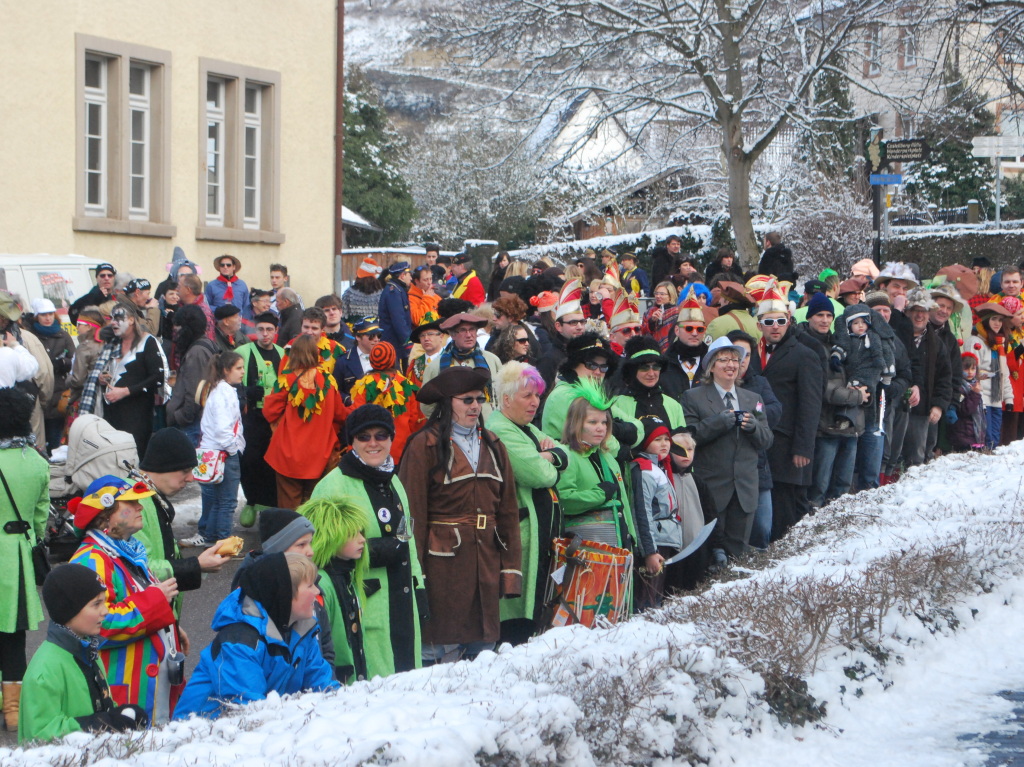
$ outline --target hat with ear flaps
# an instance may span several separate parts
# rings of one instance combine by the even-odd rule
[[[757,316],[760,317],[768,313],[778,312],[789,313],[789,304],[787,299],[778,283],[774,278],[770,278],[763,291],[757,303]]]
[[[582,301],[582,289],[580,280],[574,278],[565,282],[562,287],[558,297],[558,301],[555,308],[555,319],[558,320],[565,316],[572,314],[582,314],[581,299]]]
[[[697,322],[705,325],[705,317],[702,309],[702,305],[696,297],[696,292],[693,286],[691,285],[683,301],[679,306],[679,311],[677,317],[676,324],[688,322]]]

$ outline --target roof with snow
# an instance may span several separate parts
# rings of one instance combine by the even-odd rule
[[[373,231],[383,231],[380,227],[374,224],[345,206],[343,204],[342,209],[342,223],[347,226]]]

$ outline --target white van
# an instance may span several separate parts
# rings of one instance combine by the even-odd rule
[[[22,255],[0,254],[0,289],[6,290],[19,296],[24,310],[28,311],[32,300],[39,298],[48,298],[55,304],[61,325],[72,335],[76,335],[76,328],[70,324],[67,309],[79,297],[87,293],[96,283],[96,268],[105,261],[78,255],[68,255],[60,256],[45,254]]]

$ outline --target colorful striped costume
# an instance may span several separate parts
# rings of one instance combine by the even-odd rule
[[[154,585],[156,579],[147,568],[144,573],[145,581],[140,581],[139,572],[133,573],[124,559],[89,532],[71,559],[72,563],[81,564],[95,571],[105,586],[109,611],[101,632],[100,659],[107,672],[111,695],[117,705],[133,703],[144,707],[153,722],[155,709],[172,709],[181,689],[164,690],[160,688],[167,678],[161,673],[160,664],[167,651],[165,641],[177,642],[176,636],[169,638],[163,629],[175,626],[174,614],[162,591]],[[158,707],[156,703],[159,694],[168,702]]]

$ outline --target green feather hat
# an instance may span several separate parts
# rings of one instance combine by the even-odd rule
[[[593,408],[603,411],[610,409],[612,403],[605,393],[603,385],[590,378],[583,376],[576,383],[572,384],[577,393],[576,398],[583,397]]]

